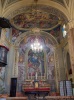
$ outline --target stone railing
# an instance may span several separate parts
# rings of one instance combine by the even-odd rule
[[[74,100],[74,96],[46,96],[45,99],[48,100]]]

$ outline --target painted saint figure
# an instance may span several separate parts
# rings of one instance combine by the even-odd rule
[[[44,75],[44,71],[45,73],[44,68],[44,55],[43,51],[38,53],[39,52],[35,53],[31,50],[30,50],[28,54],[28,70],[29,76],[32,72],[32,76],[36,76],[35,75],[37,71],[38,76]]]

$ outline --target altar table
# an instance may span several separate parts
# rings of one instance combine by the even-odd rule
[[[47,97],[50,91],[50,88],[25,88],[24,91],[25,94],[28,95],[29,98],[30,94],[36,98],[37,97],[38,97],[42,96],[44,99],[46,95]]]
[[[24,92],[38,92],[36,91],[43,92],[49,92],[50,90],[50,88],[26,88],[25,87]]]

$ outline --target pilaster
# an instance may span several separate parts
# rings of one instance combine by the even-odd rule
[[[14,62],[14,77],[16,77],[17,79],[18,75],[18,64],[19,56],[18,47],[15,47],[15,53],[14,57],[15,55]]]
[[[57,56],[58,52],[57,47],[55,47],[54,57],[55,59],[55,75],[56,87],[58,93],[59,89],[59,85],[60,77],[59,69],[59,65],[58,54]]]
[[[69,48],[70,58],[71,62],[72,74],[73,77],[72,78],[74,82],[74,71],[73,73],[74,69],[74,20],[73,20],[69,22],[68,25],[68,40]]]

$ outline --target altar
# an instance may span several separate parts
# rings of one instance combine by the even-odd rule
[[[44,97],[49,95],[50,89],[50,85],[45,81],[38,81],[34,80],[36,81],[32,80],[27,80],[27,82],[26,80],[22,86],[22,90],[26,96],[27,95],[29,98],[30,96],[30,95],[35,98],[37,97],[41,97],[41,95],[44,99]]]

